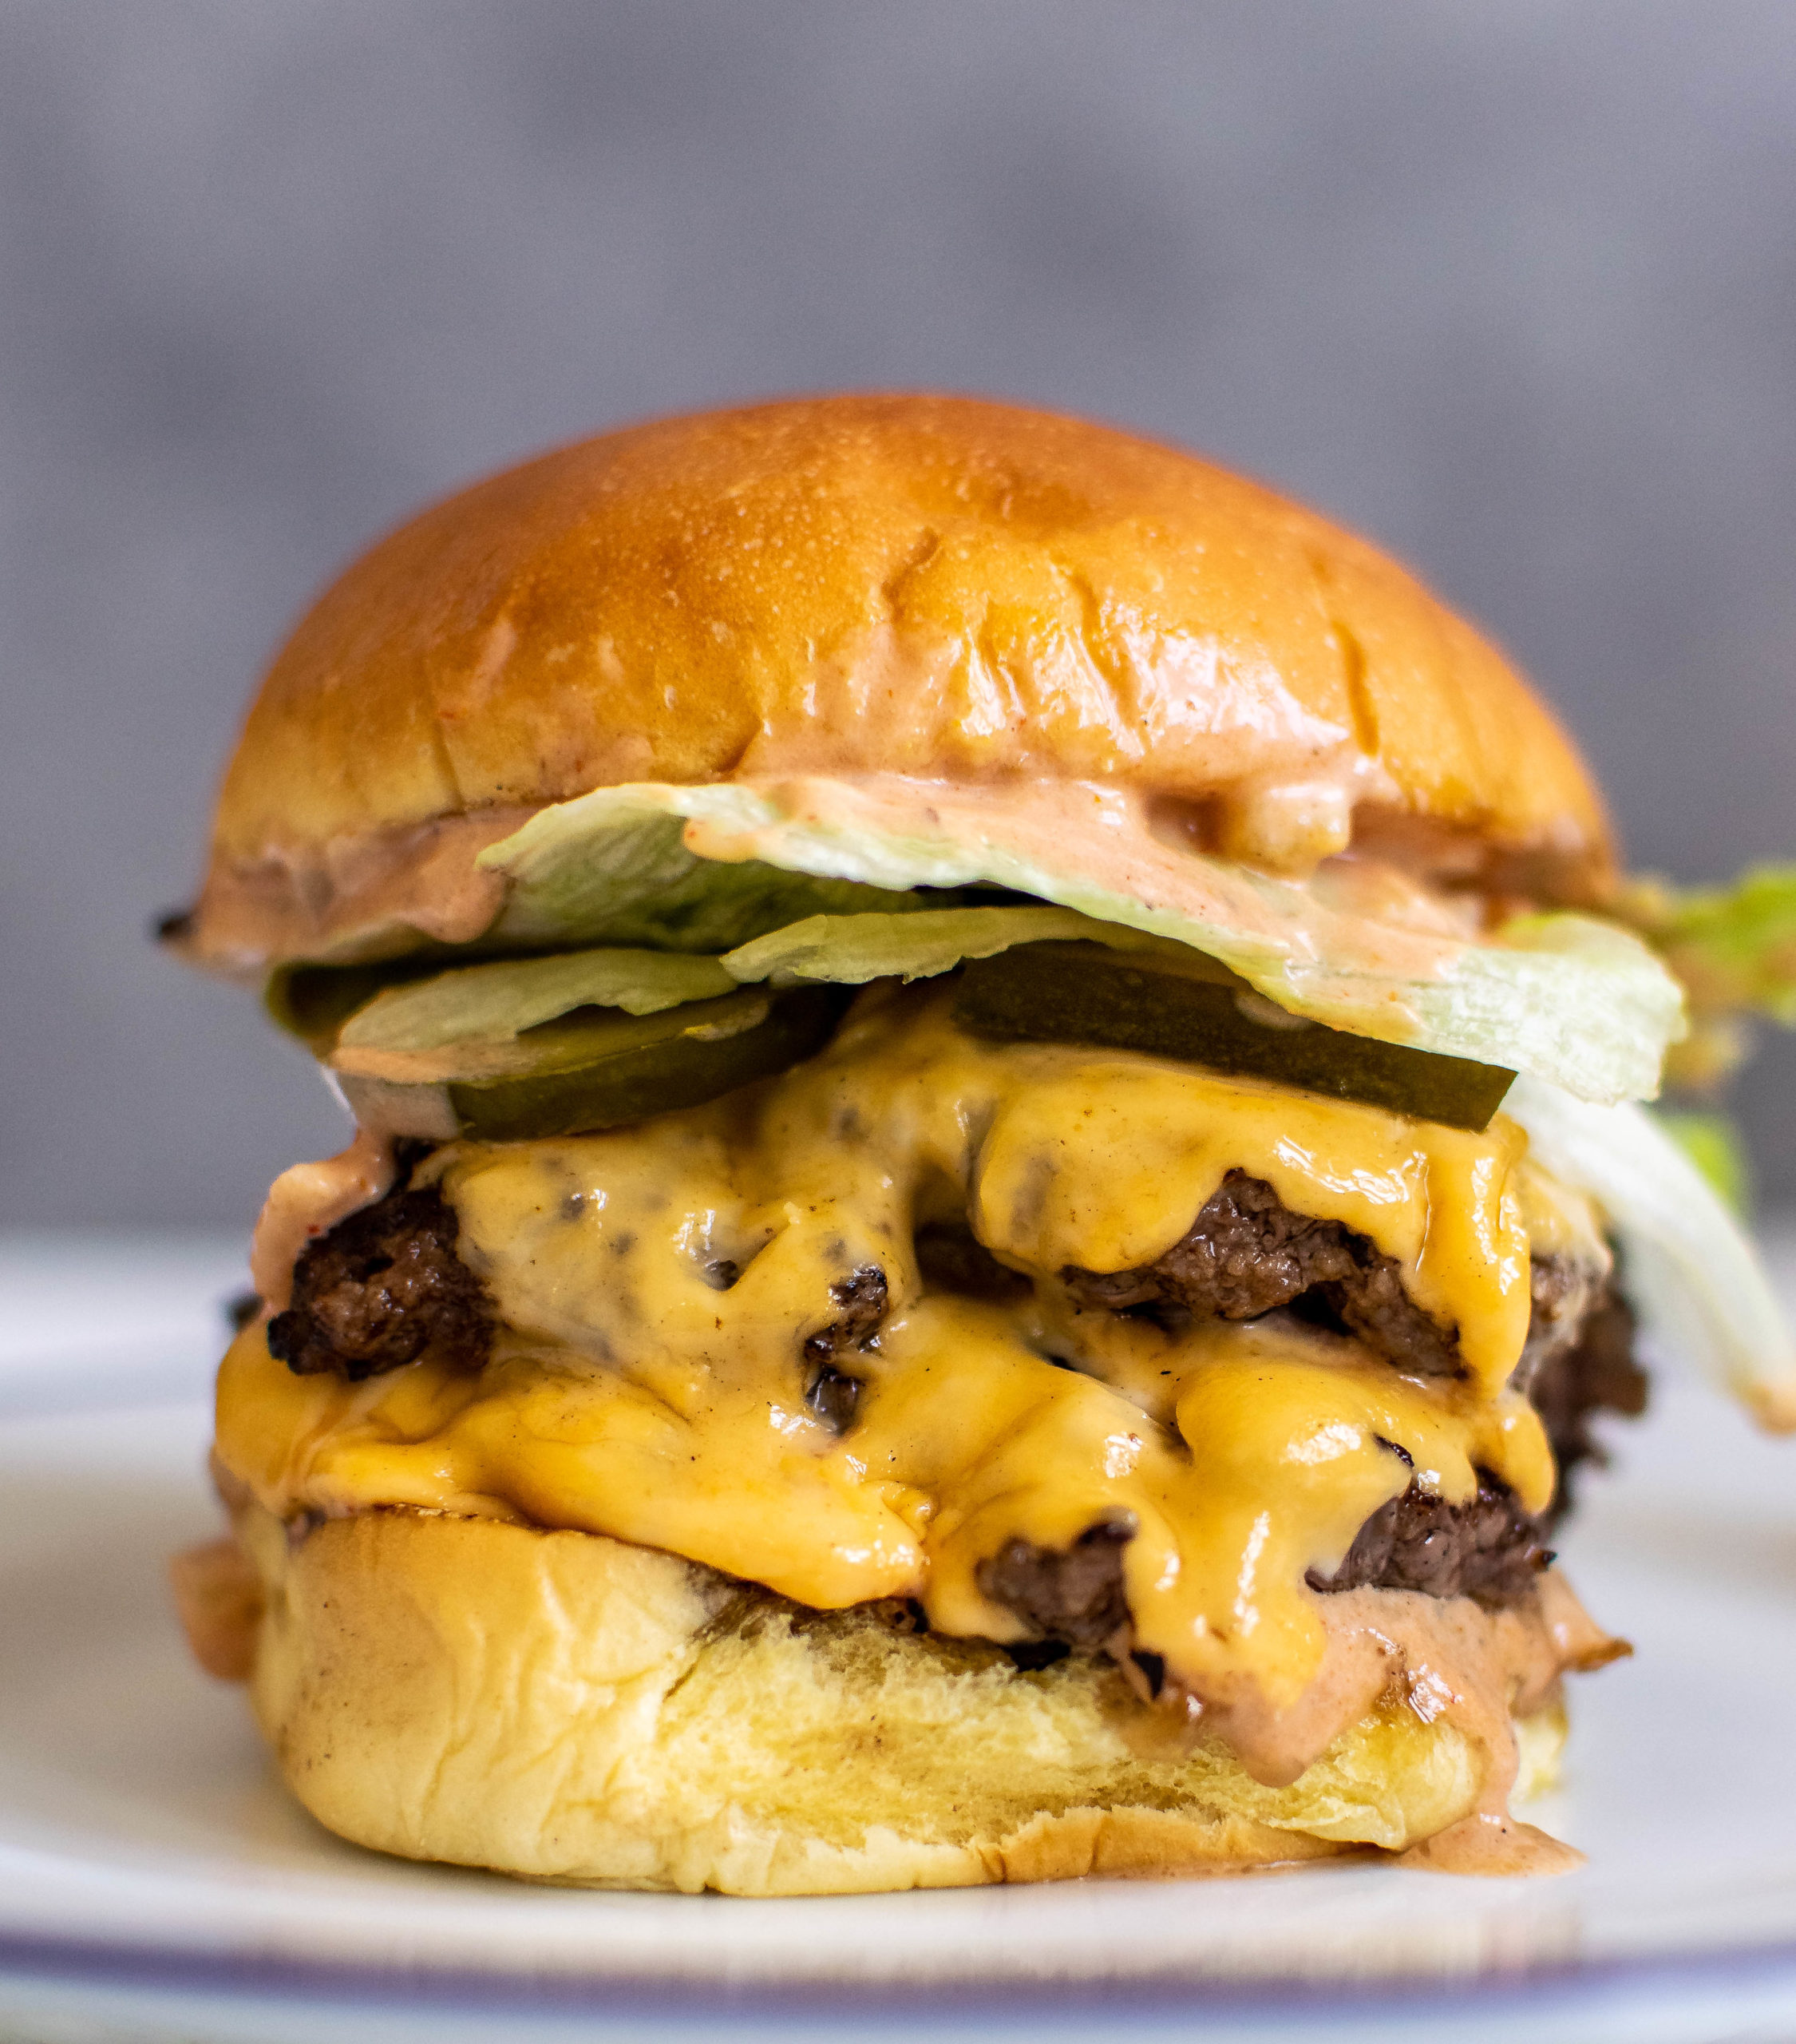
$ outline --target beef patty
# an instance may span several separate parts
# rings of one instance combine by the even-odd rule
[[[1442,1598],[1466,1594],[1489,1609],[1524,1602],[1553,1555],[1547,1541],[1570,1503],[1569,1476],[1580,1463],[1603,1457],[1589,1428],[1592,1414],[1605,1408],[1632,1416],[1645,1409],[1647,1380],[1632,1357],[1633,1316],[1612,1285],[1593,1280],[1596,1303],[1568,1337],[1565,1326],[1562,1278],[1550,1270],[1535,1285],[1535,1319],[1553,1315],[1554,1340],[1537,1345],[1529,1391],[1551,1440],[1560,1475],[1554,1496],[1545,1513],[1527,1515],[1507,1485],[1483,1470],[1473,1499],[1453,1504],[1413,1483],[1368,1518],[1334,1573],[1309,1572],[1309,1586],[1325,1594],[1365,1586],[1411,1590]],[[1117,1638],[1127,1619],[1122,1556],[1133,1527],[1120,1521],[1102,1521],[1062,1551],[1013,1540],[977,1571],[981,1591],[1013,1611],[1031,1629],[1032,1642],[1012,1652],[1024,1666],[1039,1666],[1075,1647],[1101,1646]]]
[[[1503,1483],[1485,1471],[1472,1500],[1454,1505],[1413,1484],[1370,1517],[1335,1572],[1308,1578],[1319,1592],[1372,1586],[1470,1597],[1493,1607],[1523,1600],[1551,1555],[1546,1542],[1568,1505],[1570,1472],[1601,1454],[1589,1425],[1599,1409],[1637,1415],[1645,1406],[1646,1380],[1632,1360],[1633,1317],[1612,1285],[1588,1266],[1550,1257],[1534,1261],[1530,1330],[1517,1377],[1545,1422],[1561,1476],[1548,1511],[1530,1516]],[[1292,1213],[1264,1181],[1232,1171],[1184,1238],[1153,1264],[1108,1275],[1070,1268],[1062,1277],[1077,1297],[1111,1309],[1216,1314],[1236,1320],[1306,1301],[1406,1370],[1440,1375],[1458,1370],[1456,1336],[1432,1321],[1403,1294],[1394,1262],[1340,1224]],[[269,1324],[269,1349],[298,1374],[334,1370],[357,1381],[434,1352],[477,1369],[491,1349],[492,1309],[482,1285],[457,1256],[457,1216],[434,1189],[412,1190],[404,1179],[381,1200],[350,1216],[303,1253],[295,1272],[292,1305]],[[1015,1540],[979,1567],[980,1589],[1024,1620],[1037,1643],[1016,1651],[1032,1665],[1072,1648],[1094,1649],[1119,1639],[1128,1621],[1122,1563],[1133,1523],[1102,1519],[1063,1550]],[[830,1290],[833,1317],[803,1342],[807,1402],[839,1432],[853,1425],[861,1383],[840,1365],[876,1342],[888,1301],[884,1272],[872,1266],[855,1270]],[[980,1293],[1019,1288],[1026,1280],[981,1263]],[[948,1274],[970,1289],[962,1254]]]
[[[355,1382],[412,1362],[429,1349],[473,1369],[483,1365],[491,1348],[493,1317],[485,1289],[455,1253],[459,1222],[454,1210],[434,1188],[409,1190],[403,1181],[380,1200],[354,1213],[305,1250],[295,1268],[291,1304],[270,1321],[266,1337],[271,1353],[299,1375],[337,1372]]]
[[[1238,1169],[1229,1171],[1183,1238],[1154,1262],[1118,1273],[1099,1273],[1070,1265],[1059,1274],[1080,1304],[1122,1312],[1249,1319],[1288,1305],[1350,1332],[1406,1373],[1445,1377],[1461,1373],[1457,1329],[1444,1328],[1411,1301],[1402,1285],[1398,1263],[1341,1222],[1299,1214],[1285,1206],[1271,1185]]]
[[[1560,1480],[1551,1511],[1554,1523],[1569,1507],[1570,1475],[1583,1462],[1604,1463],[1606,1456],[1589,1429],[1592,1415],[1604,1410],[1637,1417],[1647,1409],[1648,1380],[1634,1359],[1635,1315],[1612,1281],[1604,1280],[1575,1335],[1537,1359],[1522,1386],[1543,1420],[1553,1449]]]
[[[1466,1503],[1451,1503],[1413,1484],[1373,1515],[1362,1527],[1339,1569],[1331,1575],[1311,1569],[1306,1579],[1314,1590],[1332,1593],[1363,1586],[1412,1590],[1438,1597],[1466,1595],[1490,1608],[1523,1602],[1533,1588],[1537,1575],[1553,1557],[1543,1540],[1547,1523],[1524,1514],[1509,1487],[1482,1470],[1477,1494]]]
[[[846,1432],[853,1424],[864,1380],[840,1367],[840,1359],[876,1348],[888,1301],[888,1285],[884,1271],[876,1265],[859,1266],[829,1288],[836,1317],[803,1341],[802,1355],[806,1373],[805,1400],[812,1412],[838,1433]]]
[[[1019,1539],[1010,1541],[995,1555],[977,1564],[975,1579],[982,1594],[1016,1613],[1029,1624],[1038,1641],[1070,1648],[1099,1649],[1117,1642],[1130,1620],[1122,1577],[1122,1552],[1137,1529],[1132,1514],[1097,1523],[1064,1550],[1046,1549]],[[1029,1655],[1027,1661],[1038,1666],[1050,1657]]]
[[[1531,1367],[1529,1395],[1542,1416],[1559,1472],[1553,1498],[1545,1512],[1527,1515],[1507,1484],[1482,1469],[1474,1499],[1453,1505],[1413,1484],[1375,1513],[1363,1526],[1339,1569],[1331,1576],[1311,1570],[1307,1580],[1317,1590],[1335,1591],[1363,1586],[1406,1589],[1440,1596],[1466,1594],[1492,1608],[1523,1601],[1553,1555],[1546,1543],[1571,1504],[1570,1477],[1579,1464],[1604,1458],[1589,1424],[1598,1410],[1637,1416],[1646,1407],[1647,1380],[1632,1357],[1634,1315],[1611,1284],[1592,1285],[1596,1301],[1568,1337],[1561,1315],[1551,1345],[1543,1343]],[[1537,1264],[1533,1344],[1545,1293],[1554,1313],[1563,1295],[1560,1275]]]

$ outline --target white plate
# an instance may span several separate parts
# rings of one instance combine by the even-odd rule
[[[1796,2036],[1796,1448],[1758,1440],[1732,1408],[1699,1390],[1663,1385],[1651,1420],[1618,1432],[1623,1467],[1592,1482],[1565,1548],[1573,1575],[1598,1617],[1636,1642],[1638,1657],[1576,1684],[1568,1787],[1529,1814],[1591,1855],[1588,1869],[1557,1882],[1465,1881],[1366,1864],[1229,1882],[1101,1884],[773,1903],[559,1891],[386,1860],[340,1844],[310,1824],[275,1783],[235,1691],[209,1683],[187,1662],[162,1586],[164,1556],[216,1525],[201,1475],[210,1303],[230,1282],[229,1259],[200,1248],[37,1243],[0,1247],[0,2031],[7,2038],[377,2038],[768,2036],[817,2027],[830,2036],[1296,2037],[1501,2036],[1669,2039]]]

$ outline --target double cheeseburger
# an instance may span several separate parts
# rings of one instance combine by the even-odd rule
[[[986,402],[900,394],[789,402],[635,427],[543,457],[427,510],[351,567],[303,620],[263,683],[223,783],[203,890],[164,936],[191,961],[249,982],[317,1058],[356,1123],[346,1149],[276,1180],[253,1240],[254,1301],[220,1372],[214,1467],[231,1534],[176,1564],[188,1630],[208,1668],[243,1678],[287,1782],[323,1825],[386,1852],[560,1882],[772,1895],[1233,1868],[1375,1850],[1448,1869],[1549,1868],[1576,1857],[1508,1811],[1552,1775],[1565,1729],[1561,1678],[1628,1651],[1583,1610],[1550,1551],[1596,1412],[1641,1408],[1631,1302],[1669,1314],[1774,1424],[1796,1415],[1796,1369],[1749,1250],[1708,1185],[1644,1110],[1686,1007],[1660,950],[1627,925],[1601,804],[1565,732],[1493,648],[1373,549],[1251,483],[1118,431]]]

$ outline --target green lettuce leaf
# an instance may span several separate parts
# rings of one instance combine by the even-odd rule
[[[1414,980],[1395,992],[1419,1020],[1414,1033],[1388,1038],[1507,1067],[1558,1083],[1580,1099],[1602,1103],[1656,1097],[1665,1051],[1686,1029],[1681,991],[1644,945],[1628,933],[1592,917],[1560,913],[1519,917],[1501,929],[1490,944],[1462,945],[1434,980]]]
[[[1122,949],[1141,949],[1155,941],[1115,924],[1099,922],[1072,910],[1048,906],[995,907],[920,910],[907,914],[818,915],[767,934],[725,955],[721,963],[740,982],[770,980],[779,986],[804,980],[853,985],[888,976],[913,980],[945,973],[965,960],[989,957],[1014,945],[1047,940],[1093,939]]]
[[[484,941],[528,947],[569,943],[648,947],[687,953],[719,953],[815,913],[900,913],[936,905],[912,896],[907,883],[893,889],[754,860],[724,865],[700,858],[685,847],[683,814],[659,803],[628,800],[636,790],[601,790],[606,799],[599,812],[570,816],[580,803],[560,804],[541,813],[517,834],[483,854],[478,863],[505,871],[513,881],[504,909]],[[725,789],[678,791],[715,796]]]
[[[987,957],[1011,945],[1046,939],[1093,938],[1125,949],[1152,947],[1157,940],[1062,909],[1038,906],[920,910],[908,914],[816,916],[785,926],[718,958],[674,952],[599,949],[469,965],[364,992],[346,1024],[328,1033],[349,1049],[417,1053],[470,1041],[501,1041],[584,1006],[608,1007],[639,1016],[719,996],[746,983],[856,984],[886,976],[911,980],[946,972],[965,959]],[[378,984],[378,967],[361,976]]]
[[[520,960],[500,961],[463,967],[386,989],[356,1011],[341,1030],[338,1040],[345,1047],[370,1051],[422,1053],[459,1042],[504,1040],[584,1006],[616,1008],[637,1017],[731,992],[738,983],[715,958],[632,949],[595,949]]]
[[[1522,1077],[1512,1087],[1503,1109],[1527,1130],[1532,1153],[1556,1176],[1592,1196],[1603,1210],[1620,1247],[1623,1284],[1650,1335],[1743,1398],[1766,1424],[1782,1431],[1796,1427],[1796,1345],[1752,1243],[1736,1215],[1660,1119],[1636,1105],[1593,1105],[1533,1078]]]
[[[1001,794],[893,781],[878,786],[817,780],[771,786],[639,784],[607,789],[544,810],[480,858],[512,881],[495,939],[590,943],[615,929],[620,886],[640,927],[655,916],[657,885],[675,890],[659,935],[638,940],[686,946],[686,933],[730,918],[769,917],[722,944],[738,946],[801,917],[771,918],[781,884],[864,889],[852,900],[805,901],[805,916],[925,913],[940,902],[908,890],[997,887],[1214,956],[1281,1008],[1353,1033],[1537,1074],[1584,1098],[1606,1102],[1654,1095],[1665,1048],[1684,1028],[1680,989],[1646,944],[1616,925],[1573,914],[1526,917],[1486,943],[1352,912],[1318,883],[1272,877],[1159,840],[1121,799],[1102,790],[1061,791],[1066,817],[1031,815]]]
[[[1656,878],[1636,881],[1624,904],[1624,911],[1660,952],[1688,990],[1695,1011],[1704,1016],[1743,1009],[1766,1016],[1785,1027],[1796,1027],[1796,865],[1766,863],[1748,870],[1730,886],[1681,891]]]
[[[1751,1161],[1738,1126],[1730,1115],[1719,1111],[1660,1110],[1656,1117],[1735,1214],[1749,1218],[1753,1202]]]

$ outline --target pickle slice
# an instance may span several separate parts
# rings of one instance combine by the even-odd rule
[[[1339,1032],[1279,1008],[1213,960],[1193,952],[1189,961],[1116,953],[1094,942],[1048,941],[1017,947],[965,967],[954,1012],[957,1023],[974,1034],[1006,1040],[1078,1043],[1131,1050],[1199,1064],[1230,1075],[1262,1079],[1467,1130],[1482,1131],[1500,1105],[1515,1075],[1504,1068]]]
[[[758,988],[636,1018],[611,1010],[582,1010],[499,1043],[462,1045],[435,1054],[361,1053],[340,1049],[329,1062],[343,1096],[363,1125],[395,1135],[505,1141],[602,1130],[701,1103],[809,1057],[828,1040],[849,997],[849,989],[807,986],[773,994]]]

